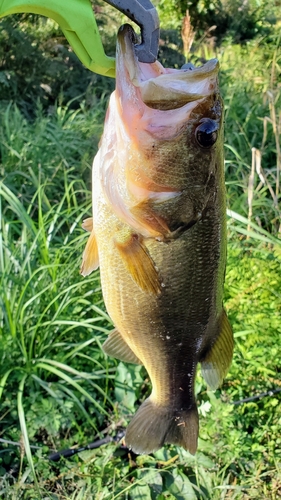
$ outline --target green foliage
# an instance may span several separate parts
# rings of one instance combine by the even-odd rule
[[[141,393],[140,389],[143,383],[143,377],[141,372],[143,371],[142,366],[128,365],[123,364],[125,363],[119,363],[116,371],[115,378],[115,398],[124,412],[129,411],[134,412],[135,406],[136,401],[140,399]]]
[[[231,37],[234,43],[240,43],[254,38],[258,35],[269,33],[271,25],[277,22],[278,8],[273,0],[270,1],[266,0],[261,1],[253,0],[249,1],[235,0],[160,0],[159,6],[160,17],[165,27],[176,29],[180,27],[187,8],[191,19],[191,23],[196,33],[197,38],[211,35],[215,37],[217,43],[220,43],[225,36]]]
[[[33,119],[37,100],[40,99],[40,104],[43,109],[52,112],[52,107],[59,101],[64,105],[72,100],[71,107],[77,109],[83,100],[87,107],[94,107],[99,99],[113,90],[114,80],[89,72],[81,63],[68,44],[59,27],[53,20],[41,16],[33,15],[19,14],[0,19],[0,90],[1,100],[8,104],[11,100],[23,111],[26,118]],[[105,46],[107,52],[112,54],[113,41]]]
[[[221,53],[221,72],[222,91],[225,103],[226,173],[228,188],[229,204],[233,210],[247,215],[249,209],[248,205],[250,198],[251,209],[256,222],[261,227],[268,230],[274,234],[278,234],[281,214],[278,199],[280,195],[279,174],[281,160],[280,151],[280,127],[281,89],[278,75],[280,71],[281,58],[280,35],[264,39],[258,39],[243,47],[226,44]],[[256,149],[261,154],[260,169],[256,159]],[[242,74],[243,78],[237,78],[236,74]],[[253,176],[249,183],[251,171]]]
[[[281,351],[279,347],[281,310],[280,254],[267,232],[268,241],[258,240],[259,249],[239,239],[231,221],[225,294],[227,311],[235,332],[236,344],[233,365],[221,391],[214,394],[207,391],[202,378],[198,375],[197,390],[201,427],[198,453],[194,458],[179,447],[166,447],[151,456],[130,457],[116,445],[107,445],[99,449],[80,453],[78,459],[63,460],[56,466],[47,460],[48,450],[92,441],[94,436],[108,425],[114,429],[118,420],[123,422],[150,390],[143,368],[126,365],[105,358],[101,349],[103,338],[111,327],[102,303],[98,275],[83,280],[78,274],[85,238],[79,228],[82,220],[90,212],[90,195],[78,171],[89,172],[88,155],[92,151],[88,138],[100,131],[94,115],[58,108],[58,116],[40,117],[34,124],[27,123],[17,109],[9,106],[5,122],[18,124],[14,137],[6,131],[5,142],[9,136],[14,147],[4,148],[7,171],[1,185],[2,213],[1,266],[1,390],[2,394],[0,418],[4,440],[22,441],[22,450],[3,444],[0,456],[0,465],[3,477],[1,493],[4,498],[38,498],[38,491],[49,498],[85,498],[171,499],[220,499],[232,491],[233,498],[270,498],[281,485],[280,398],[278,394],[248,403],[233,405],[235,401],[279,387],[280,381]],[[28,166],[38,163],[38,150],[46,155],[42,161],[40,173],[42,181],[39,185],[26,166],[25,159],[29,157]],[[45,148],[31,147],[35,129],[45,130],[39,137]],[[26,458],[38,478],[38,488],[26,463]],[[74,160],[67,156],[70,142],[73,147]],[[54,132],[51,136],[45,132],[52,125]],[[54,136],[61,139],[55,148]],[[33,451],[33,444],[39,445],[41,449]],[[243,227],[243,218],[237,222]],[[78,128],[81,142],[77,140]],[[254,236],[259,232],[253,227]]]
[[[235,354],[230,372],[222,388],[214,393],[209,392],[199,372],[196,387],[200,424],[199,449],[195,457],[177,446],[167,446],[151,456],[136,456],[113,442],[55,463],[48,460],[49,451],[85,444],[125,426],[140,403],[151,391],[144,368],[118,362],[103,355],[101,344],[112,326],[103,305],[98,272],[85,279],[78,274],[86,238],[80,223],[91,212],[90,178],[91,164],[102,129],[108,86],[101,87],[96,79],[94,92],[80,72],[68,74],[65,87],[60,79],[69,64],[66,46],[53,56],[51,63],[61,65],[59,70],[47,69],[46,77],[36,70],[29,82],[25,79],[31,74],[32,58],[25,60],[26,67],[15,66],[8,83],[10,87],[0,104],[0,203],[1,221],[0,246],[0,440],[0,497],[6,500],[48,498],[56,500],[127,499],[167,500],[194,499],[210,500],[233,499],[278,499],[281,494],[280,392],[270,392],[281,388],[280,375],[281,358],[280,191],[278,184],[280,113],[280,37],[272,32],[268,37],[259,37],[241,47],[225,39],[216,53],[221,63],[221,84],[226,108],[226,172],[229,210],[228,231],[229,240],[225,292],[225,306],[235,333]],[[23,58],[31,51],[34,62],[44,65],[43,48],[58,42],[59,33],[53,23],[35,18],[33,30],[23,15],[11,20],[10,42],[5,32],[7,46],[17,35],[22,42]],[[178,54],[175,25],[165,35],[168,47],[161,49],[161,57],[166,64],[181,63],[183,55]],[[208,44],[201,43],[192,55],[194,62],[215,55]],[[252,188],[248,180],[252,171],[253,149],[261,151],[261,172],[255,164]],[[103,37],[106,37],[106,19],[112,12],[100,13]],[[63,88],[69,98],[85,93],[65,106],[65,96],[57,97]],[[113,16],[108,42],[113,45],[116,22]],[[39,84],[47,82],[54,90],[51,98]],[[196,8],[210,6],[210,2],[198,2]],[[14,64],[8,50],[6,55],[9,65]],[[248,2],[251,13],[256,4]],[[266,393],[250,401],[242,401]],[[14,47],[14,57],[20,58]],[[253,211],[249,212],[249,197]]]
[[[109,394],[110,366],[105,360],[100,347],[103,336],[111,327],[102,302],[98,275],[88,280],[78,280],[78,271],[85,240],[80,228],[82,220],[90,211],[90,196],[81,176],[76,174],[78,165],[82,174],[87,165],[86,147],[91,155],[92,147],[88,146],[89,139],[97,131],[94,118],[90,128],[84,120],[85,133],[83,142],[82,109],[78,118],[77,113],[58,108],[56,116],[48,119],[39,118],[32,124],[28,124],[16,108],[8,107],[4,116],[4,124],[1,144],[5,163],[2,168],[3,178],[0,184],[1,204],[0,277],[0,322],[1,332],[0,355],[0,390],[2,422],[6,438],[18,439],[19,433],[16,412],[20,420],[20,426],[29,463],[33,468],[29,440],[44,434],[48,443],[66,431],[75,433],[80,422],[85,421],[95,433],[108,412],[104,407],[106,401],[112,409],[113,405]],[[13,122],[17,125],[13,132],[7,133]],[[79,142],[77,138],[77,126],[80,130]],[[36,137],[34,130],[39,132]]]

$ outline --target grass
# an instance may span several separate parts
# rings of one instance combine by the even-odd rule
[[[231,209],[251,218],[253,217],[259,226],[277,236],[280,231],[280,168],[281,164],[280,147],[281,117],[280,113],[281,101],[281,87],[279,79],[281,61],[280,34],[272,35],[269,39],[256,39],[245,47],[231,45],[226,43],[219,54],[222,71],[222,90],[225,102],[226,154],[226,174],[229,202]],[[237,74],[243,74],[243,78],[237,78]]]
[[[225,44],[221,53],[222,85],[226,106],[226,177],[228,193],[228,258],[225,289],[225,305],[235,333],[235,354],[230,372],[222,388],[214,393],[209,392],[199,373],[196,388],[200,417],[199,453],[193,457],[179,447],[169,446],[150,456],[134,456],[113,442],[97,449],[87,450],[55,463],[47,459],[50,451],[85,444],[125,426],[129,415],[149,391],[149,382],[143,368],[125,365],[105,356],[100,346],[112,326],[103,305],[98,272],[85,279],[78,275],[86,237],[81,228],[82,221],[91,212],[90,181],[91,164],[102,128],[104,102],[87,111],[83,105],[75,112],[69,107],[56,106],[46,117],[39,104],[35,121],[29,123],[14,105],[2,108],[0,134],[1,172],[0,193],[1,226],[0,241],[0,440],[0,498],[7,499],[145,499],[160,500],[213,499],[278,499],[281,495],[280,393],[275,391],[281,387],[280,369],[281,363],[281,313],[279,172],[280,168],[280,85],[277,75],[280,64],[279,39],[257,40],[243,48]],[[236,77],[247,67],[244,80]],[[253,148],[261,153],[261,170],[259,159]]]

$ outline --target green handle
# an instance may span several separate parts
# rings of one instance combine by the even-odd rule
[[[66,38],[81,61],[88,69],[99,74],[111,77],[115,77],[115,59],[107,56],[104,51],[90,0],[0,0],[0,18],[10,14],[20,13],[24,12],[38,14],[54,19],[60,26]]]

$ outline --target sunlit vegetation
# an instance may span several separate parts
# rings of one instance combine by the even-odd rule
[[[161,500],[278,499],[281,495],[281,291],[280,185],[281,79],[280,19],[276,2],[235,2],[236,6],[247,5],[241,28],[238,17],[231,23],[231,1],[213,2],[189,2],[195,36],[189,59],[196,64],[211,57],[218,57],[221,65],[221,88],[225,104],[225,162],[228,214],[228,258],[225,285],[225,306],[235,334],[235,350],[233,364],[222,388],[214,393],[209,391],[199,373],[196,388],[200,418],[199,450],[195,457],[175,446],[167,446],[151,456],[134,456],[114,442],[53,462],[47,458],[52,451],[85,445],[126,427],[130,416],[149,393],[149,381],[143,368],[124,364],[106,356],[100,348],[112,326],[103,304],[98,271],[86,278],[79,275],[82,254],[87,237],[81,227],[82,220],[91,214],[91,165],[102,130],[107,100],[115,82],[88,73],[71,52],[55,24],[33,16],[16,16],[1,21],[0,40],[0,202],[1,220],[0,245],[0,499],[128,499]],[[181,35],[181,24],[187,3],[162,0],[156,3],[163,18],[160,57],[165,64],[180,66],[185,60]],[[114,31],[123,20],[106,7],[99,15],[103,37],[109,52],[114,46]],[[214,15],[219,23],[228,19],[228,28],[208,31]],[[105,30],[109,18],[111,29]]]

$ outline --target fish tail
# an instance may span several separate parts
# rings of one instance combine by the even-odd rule
[[[156,405],[149,397],[141,406],[128,426],[125,438],[126,445],[136,453],[141,454],[149,454],[159,449],[166,443],[178,445],[188,450],[191,454],[195,454],[197,446],[199,423],[197,407],[195,402],[189,409],[172,410],[168,407]]]

